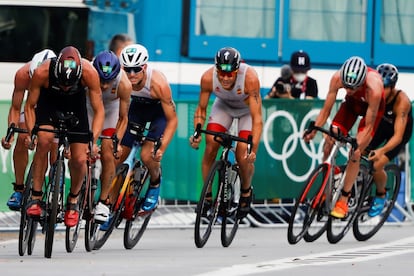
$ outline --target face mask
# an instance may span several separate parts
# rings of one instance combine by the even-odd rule
[[[298,82],[303,82],[305,79],[307,75],[304,73],[297,73],[293,74],[294,79]]]

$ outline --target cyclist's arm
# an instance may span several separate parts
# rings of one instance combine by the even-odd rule
[[[12,100],[8,118],[8,125],[14,123],[17,127],[19,124],[19,122],[21,107],[24,98],[25,92],[28,88],[30,83],[30,78],[28,73],[29,71],[30,63],[27,63],[17,71],[15,75],[14,84],[14,88],[12,96]]]
[[[211,93],[212,93],[213,89],[212,85],[213,81],[213,73],[214,67],[212,67],[209,69],[202,75],[200,83],[200,90],[199,101],[196,109],[194,115],[193,124],[194,122],[194,129],[199,123],[201,124],[201,128],[203,128],[207,117],[207,109]]]
[[[330,81],[329,88],[324,104],[324,105],[320,111],[315,121],[315,126],[322,127],[323,127],[327,120],[336,101],[338,91],[342,86],[341,79],[340,81],[339,71],[337,71],[332,77]],[[305,142],[309,142],[315,136],[316,132],[316,130],[314,130],[309,133],[305,133],[304,138]]]
[[[367,97],[368,107],[365,116],[365,125],[363,130],[357,134],[357,141],[359,149],[363,152],[368,145],[374,135],[375,125],[377,119],[379,107],[382,99],[383,91],[383,85],[381,80],[378,74],[373,72],[368,72],[366,83],[367,83]]]
[[[116,127],[116,136],[118,137],[119,141],[121,141],[123,137],[127,127],[128,121],[128,113],[130,101],[130,97],[132,89],[132,86],[130,82],[125,73],[122,73],[122,78],[118,88],[119,102],[119,114],[118,121]]]
[[[34,72],[29,86],[29,90],[24,110],[25,116],[25,121],[27,129],[29,132],[29,138],[31,137],[32,133],[36,120],[35,111],[35,107],[38,101],[40,95],[40,91],[42,87],[47,87],[49,80],[49,70],[50,60],[48,60],[39,65]]]
[[[260,138],[262,133],[263,124],[262,111],[262,101],[260,93],[260,83],[257,75],[253,68],[249,67],[246,74],[245,85],[245,93],[249,94],[248,101],[251,115],[252,119],[252,133],[253,145],[252,152],[256,153],[260,142]]]
[[[87,60],[83,59],[83,65],[82,80],[87,88],[88,86],[91,106],[93,110],[94,115],[92,121],[93,143],[96,144],[103,127],[104,117],[104,109],[102,99],[102,95],[100,87],[100,83],[99,76],[97,72],[93,67]]]
[[[163,134],[161,148],[160,146],[159,150],[162,154],[166,149],[173,137],[177,128],[178,124],[178,120],[176,112],[176,107],[172,97],[172,94],[170,86],[167,80],[163,74],[159,71],[153,70],[152,86],[154,87],[154,92],[156,95],[156,97],[160,99],[161,105],[165,115],[166,119],[166,127]]]
[[[385,153],[392,150],[402,142],[408,120],[408,115],[411,109],[411,104],[409,99],[405,93],[400,92],[396,101],[394,105],[393,110],[395,115],[394,128],[394,134],[388,141],[380,150]]]

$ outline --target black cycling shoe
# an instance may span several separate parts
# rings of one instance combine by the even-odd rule
[[[244,194],[250,192],[249,196],[243,196],[241,195],[239,200],[239,204],[237,212],[237,219],[242,219],[246,217],[250,211],[251,207],[251,203],[253,199],[253,191],[252,187],[247,188],[249,189],[243,189],[241,190],[242,194]]]

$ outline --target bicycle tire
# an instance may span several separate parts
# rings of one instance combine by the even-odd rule
[[[329,243],[333,244],[337,243],[342,240],[351,228],[357,216],[362,203],[361,193],[361,189],[354,184],[351,190],[351,195],[348,200],[348,213],[345,218],[340,219],[329,216],[328,222],[327,233],[327,238]],[[363,164],[360,165],[363,167]]]
[[[58,208],[59,204],[60,184],[60,179],[64,179],[64,160],[57,160],[55,169],[53,171],[53,175],[48,185],[48,189],[46,191],[47,195],[46,202],[46,219],[45,224],[46,228],[45,243],[45,247],[44,256],[47,258],[51,258],[53,249],[54,236],[55,230],[55,226],[57,222]]]
[[[378,232],[389,217],[397,199],[398,194],[400,189],[401,181],[401,174],[400,170],[396,164],[389,164],[385,166],[385,170],[387,174],[387,180],[386,189],[388,193],[388,198],[383,209],[382,213],[377,216],[373,217],[369,217],[367,214],[376,191],[376,187],[375,182],[371,181],[368,188],[364,196],[364,200],[363,204],[353,225],[353,233],[355,238],[359,241],[365,241],[371,238]]]
[[[234,183],[228,183],[229,187],[232,191],[231,195],[232,195],[228,202],[228,206],[222,206],[227,208],[224,214],[221,226],[221,242],[223,247],[229,247],[232,242],[237,232],[239,226],[240,220],[237,216],[237,206],[231,204],[236,200],[238,203],[238,199],[234,198],[236,192],[232,188],[237,181],[240,181],[240,176],[237,170],[237,176],[233,179]],[[233,170],[232,168],[228,167],[227,170]]]
[[[88,183],[90,183],[89,187],[87,190],[87,196],[85,206],[84,218],[85,220],[85,237],[84,241],[85,245],[85,249],[87,252],[91,252],[94,248],[96,242],[94,234],[95,233],[94,228],[94,214],[95,200],[94,200],[97,187],[97,180],[92,178],[92,176],[90,172],[87,177],[91,177],[90,179],[88,178]]]
[[[320,164],[311,173],[299,196],[296,200],[289,220],[287,235],[288,243],[293,244],[298,243],[301,239],[306,237],[306,242],[311,242],[319,238],[326,230],[327,220],[322,214],[323,204],[315,202],[315,198],[318,194],[323,193],[325,186],[325,179],[330,176],[327,173],[328,168],[326,164]],[[315,230],[309,233],[311,227]],[[296,228],[300,229],[296,232]],[[316,218],[316,224],[314,222]]]
[[[135,175],[135,170],[139,170],[138,175],[140,175],[140,179],[137,179],[139,185],[131,183],[130,181],[129,185],[137,185],[134,192],[136,197],[134,205],[134,214],[132,218],[127,220],[125,225],[124,234],[124,238],[123,240],[125,249],[133,249],[142,237],[152,216],[153,210],[150,212],[142,212],[142,205],[145,199],[145,194],[142,194],[144,186],[149,186],[149,175],[147,169],[141,165],[141,166],[135,168],[133,175]],[[130,187],[133,189],[135,187]]]
[[[25,187],[22,198],[21,209],[21,215],[20,219],[19,234],[18,251],[20,256],[24,256],[26,250],[29,251],[28,246],[32,246],[30,251],[31,253],[34,245],[30,242],[30,238],[33,234],[33,219],[26,215],[26,207],[27,203],[30,199],[31,195],[31,191],[33,184],[33,163],[30,167],[25,183]],[[29,256],[30,255],[28,251]]]
[[[196,208],[196,218],[194,232],[194,238],[195,244],[197,248],[202,248],[206,243],[211,235],[212,229],[218,219],[218,215],[221,201],[222,186],[220,182],[221,182],[223,169],[226,164],[221,160],[216,160],[211,168],[207,178],[203,186],[199,201]],[[206,197],[210,191],[212,196],[211,201],[211,206],[208,210],[204,210],[205,203],[206,201]]]
[[[85,208],[85,204],[87,188],[87,180],[86,177],[82,184],[78,199],[79,214],[79,218],[78,222],[75,226],[71,227],[66,226],[65,245],[66,251],[69,253],[73,252],[74,249],[77,243],[81,229],[82,218],[83,218]]]
[[[31,228],[31,229],[28,242],[27,251],[28,255],[32,255],[33,252],[36,239],[36,236],[38,225],[39,224],[38,221],[31,219],[30,218]]]
[[[94,222],[93,225],[92,231],[94,231],[94,237],[95,241],[94,250],[99,250],[104,245],[114,229],[120,222],[122,220],[121,215],[122,210],[125,200],[125,193],[121,195],[120,192],[122,188],[125,183],[125,179],[126,179],[129,167],[127,164],[122,164],[117,168],[115,176],[112,181],[111,188],[111,193],[116,193],[115,199],[120,201],[118,207],[117,204],[113,202],[111,209],[110,220],[108,228],[105,232],[101,230],[101,224]]]

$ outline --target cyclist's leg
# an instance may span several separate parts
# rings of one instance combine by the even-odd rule
[[[374,156],[373,171],[373,176],[376,187],[376,195],[373,200],[369,209],[368,214],[371,218],[372,217],[379,215],[382,211],[384,207],[386,201],[388,197],[386,189],[387,175],[384,169],[385,165],[389,163],[389,161],[393,159],[397,156],[401,149],[406,144],[402,144],[392,150],[383,155],[376,158]]]
[[[26,169],[28,162],[28,150],[25,144],[25,140],[28,135],[29,134],[19,133],[15,147],[13,151],[13,160],[15,176],[15,181],[13,184],[14,191],[8,201],[7,206],[12,210],[16,210],[16,211],[20,210],[22,198],[24,187],[24,177]],[[26,126],[24,122],[24,118],[21,118],[19,124],[19,128],[26,129]]]
[[[48,154],[51,148],[51,146],[54,137],[53,133],[43,131],[39,131],[37,135],[37,142],[36,151],[33,158],[34,165],[33,178],[33,185],[32,200],[28,203],[27,210],[27,215],[37,217],[41,215],[44,209],[42,202],[42,187],[46,170],[48,165]],[[47,128],[52,129],[53,127],[49,125],[42,125],[41,128]]]
[[[154,209],[157,205],[160,192],[161,178],[161,159],[164,152],[158,151],[154,154],[154,142],[149,141],[145,141],[142,146],[141,153],[141,159],[145,166],[148,168],[150,177],[150,182],[142,208],[145,211],[150,211]],[[158,139],[163,136],[167,123],[166,118],[160,107],[157,106],[154,112],[155,119],[151,121],[148,137]]]
[[[116,168],[115,163],[115,158],[113,154],[113,144],[112,140],[108,139],[103,139],[101,142],[101,153],[100,157],[102,165],[102,170],[100,178],[101,182],[101,192],[98,203],[96,207],[94,216],[95,220],[99,223],[105,223],[109,218],[110,210],[109,206],[110,202],[109,199],[109,195],[111,184],[112,178],[114,177]],[[111,128],[108,128],[103,130],[102,134],[106,136],[111,136],[115,133],[115,129]]]
[[[247,148],[247,143],[237,143],[236,152],[236,159],[240,169],[241,190],[237,215],[238,218],[244,218],[249,213],[251,204],[253,197],[253,193],[251,183],[254,172],[254,163],[249,162],[246,158]],[[252,119],[250,113],[247,113],[239,118],[238,125],[238,136],[242,138],[247,139],[251,133],[252,125]]]
[[[79,142],[72,142],[70,145],[71,157],[68,163],[70,172],[71,180],[70,192],[67,199],[67,210],[65,213],[65,226],[72,227],[77,225],[79,218],[78,197],[80,190],[82,184],[87,171],[86,163],[88,151],[88,144]]]

